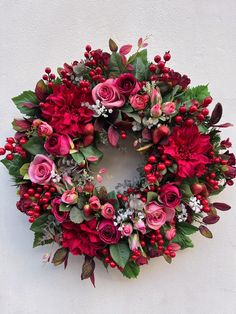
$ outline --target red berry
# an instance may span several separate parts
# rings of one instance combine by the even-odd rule
[[[29,189],[27,190],[29,191],[27,191],[30,196],[33,196],[35,192],[35,190],[31,188]]]
[[[158,240],[158,245],[163,245],[164,243],[165,242],[161,239],[162,240]]]
[[[185,106],[182,106],[179,108],[179,112],[182,114],[186,113],[187,110]]]
[[[31,216],[34,215],[34,211],[30,210],[28,212],[27,210],[27,215]]]
[[[90,52],[92,48],[91,47],[90,45],[86,45],[85,49],[86,49],[87,52]]]
[[[194,105],[192,105],[189,110],[190,113],[193,113],[197,111],[199,109]]]
[[[56,79],[55,78],[55,74],[50,74],[49,78],[52,80]]]
[[[54,187],[50,187],[49,191],[52,193],[55,193],[56,192],[56,188]]]
[[[110,262],[110,258],[108,257],[107,256],[104,260],[105,263],[109,263]]]
[[[33,223],[35,220],[35,218],[33,217],[31,217],[27,220],[31,223]]]
[[[150,172],[152,170],[153,166],[150,164],[146,164],[144,167],[144,171],[146,172]]]
[[[48,190],[50,188],[49,185],[45,184],[44,187],[45,190]]]
[[[181,116],[176,116],[175,118],[175,122],[178,124],[182,123],[183,119]]]
[[[134,262],[138,257],[137,255],[132,255],[131,258]]]
[[[210,173],[210,177],[214,179],[216,177],[216,173],[212,172]]]
[[[156,241],[152,239],[151,241],[150,239],[150,244],[153,245],[155,245]]]
[[[141,200],[142,202],[146,203],[147,200],[146,197],[142,197]]]
[[[121,133],[121,138],[124,139],[128,138],[127,137],[127,134],[124,132]]]
[[[49,75],[45,74],[42,76],[43,80],[47,80],[46,81],[48,80],[48,76]]]
[[[5,147],[5,149],[9,151],[13,151],[13,145],[9,143],[6,143],[4,147]]]
[[[43,188],[39,186],[40,187],[37,187],[36,191],[37,189],[37,192],[41,193],[43,190]]]
[[[14,155],[12,154],[7,154],[6,157],[7,160],[13,160],[14,159]]]
[[[169,74],[165,73],[162,75],[162,80],[165,81],[169,79]]]
[[[122,194],[117,194],[117,198],[120,199],[122,198]]]
[[[171,253],[170,251],[170,255],[173,259],[176,255],[176,253],[172,251]]]
[[[104,248],[102,251],[103,256],[104,255],[108,255],[109,252],[107,248]]]
[[[185,121],[185,125],[188,127],[190,127],[194,124],[194,120],[190,118]]]
[[[6,151],[4,148],[0,148],[0,155],[5,155]]]
[[[155,64],[151,64],[149,65],[149,69],[151,72],[155,72],[156,70],[156,65]]]
[[[35,193],[34,196],[37,200],[38,199],[40,198],[40,194],[39,193]]]
[[[165,170],[166,168],[165,164],[163,163],[161,163],[157,165],[157,168],[161,171]]]
[[[35,211],[39,212],[40,210],[40,206],[39,205],[35,205],[34,208]]]
[[[164,252],[165,255],[169,255],[170,253],[170,252],[167,248]]]
[[[128,201],[128,197],[126,196],[122,196],[122,198],[123,202],[127,202]]]
[[[8,138],[6,139],[8,143],[12,144],[16,142],[15,141],[13,137]]]
[[[48,85],[49,88],[52,88],[53,87],[53,83],[51,82],[49,82]]]
[[[141,241],[140,243],[142,247],[145,247],[146,245],[145,241]]]
[[[28,193],[24,193],[23,196],[25,199],[29,199],[30,195]]]
[[[171,58],[171,56],[169,52],[166,52],[163,57],[165,61],[169,61]]]
[[[158,55],[157,54],[154,58],[154,60],[157,64],[160,60],[161,62],[161,57]]]
[[[115,268],[116,266],[115,262],[112,261],[109,263],[111,268]]]
[[[90,53],[86,52],[85,51],[84,56],[87,60],[89,58],[89,54]],[[93,60],[92,59],[92,61],[93,61]]]
[[[156,177],[154,175],[150,175],[147,179],[149,183],[155,183],[156,181]]]
[[[207,116],[209,114],[209,110],[206,108],[204,108],[201,112],[202,115]]]
[[[49,74],[50,72],[51,74],[51,68],[50,67],[46,67],[45,69],[45,73]]]
[[[225,159],[223,159],[222,161],[221,159],[221,164],[224,165],[225,165],[229,162]]]
[[[199,114],[198,113],[197,118],[199,121],[203,121],[205,118],[203,114]]]
[[[22,137],[19,141],[20,144],[22,145],[26,144],[27,140],[25,137]]]
[[[160,62],[159,61],[157,65],[158,67],[160,69],[164,68],[165,64],[165,62],[161,61]]]
[[[51,197],[51,193],[50,192],[47,192],[43,195],[47,198],[50,198]]]
[[[154,163],[158,160],[157,159],[154,155],[150,155],[152,156],[149,156],[148,160],[150,163]]]
[[[211,96],[209,96],[205,98],[202,103],[202,106],[207,107],[212,101],[213,100]]]

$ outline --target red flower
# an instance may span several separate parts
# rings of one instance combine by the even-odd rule
[[[190,127],[180,127],[176,126],[173,130],[172,134],[170,135],[168,144],[164,146],[164,153],[174,158],[177,163],[178,167],[178,173],[179,177],[185,178],[187,177],[202,176],[206,170],[205,166],[209,163],[209,158],[205,155],[211,147],[209,135],[203,135],[199,133],[197,126]]]
[[[96,229],[97,223],[96,218],[91,220],[80,224],[76,224],[72,222],[66,222],[62,223],[63,238],[62,245],[63,247],[68,248],[73,255],[84,254],[92,257],[96,255],[97,251],[98,250],[104,247],[104,243],[100,239],[98,232]]]
[[[77,137],[79,134],[83,134],[84,132],[85,125],[91,121],[93,115],[93,111],[86,107],[81,106],[83,102],[87,102],[92,103],[91,93],[86,94],[82,93],[80,89],[73,85],[68,88],[64,85],[60,85],[55,87],[53,93],[47,97],[46,102],[41,105],[42,111],[42,117],[45,118],[57,133],[70,135],[73,137]]]

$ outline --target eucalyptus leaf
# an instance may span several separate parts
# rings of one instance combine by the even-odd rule
[[[70,220],[75,223],[78,224],[82,223],[84,221],[84,217],[83,213],[78,207],[74,206],[73,206],[70,212]]]

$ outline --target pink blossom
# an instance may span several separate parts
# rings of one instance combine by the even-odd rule
[[[161,95],[160,90],[157,86],[157,88],[152,90],[151,98],[151,102],[153,106],[154,105],[158,104],[162,102],[162,98]]]
[[[159,117],[162,113],[161,106],[160,104],[155,104],[155,105],[151,107],[151,111],[149,112],[151,112],[151,116],[155,118]]]
[[[94,211],[99,211],[99,210],[101,207],[100,201],[97,196],[93,196],[89,198],[89,202],[90,208]]]
[[[142,95],[137,94],[132,96],[131,95],[130,100],[131,106],[136,110],[144,110],[146,108],[149,98],[150,97],[146,94]]]
[[[34,157],[34,159],[30,164],[28,172],[30,180],[34,183],[35,183],[43,185],[47,183],[49,183],[56,168],[54,163],[51,159],[44,155],[40,154],[39,154]]]
[[[75,204],[77,202],[78,196],[77,191],[76,193],[75,188],[70,189],[72,190],[66,190],[63,194],[61,198],[62,201],[67,204]]]
[[[98,99],[101,103],[101,104],[107,108],[118,108],[122,107],[125,103],[125,97],[120,93],[118,89],[114,84],[114,79],[109,79],[104,82],[97,85],[93,88],[92,93],[93,100],[96,102]]]
[[[128,238],[129,246],[131,251],[137,250],[140,245],[139,238],[137,234],[133,234]]]
[[[166,220],[166,214],[164,211],[162,206],[160,206],[157,202],[153,201],[146,205],[145,212],[146,210],[146,222],[149,228],[156,230],[160,229],[161,226],[165,224]]]
[[[171,241],[176,235],[176,229],[173,227],[170,228],[170,229],[165,232],[165,236],[167,240]]]
[[[139,231],[143,234],[147,233],[146,232],[146,227],[144,221],[140,219],[140,220],[137,221],[134,225],[134,229],[138,230]]]
[[[112,204],[108,203],[106,203],[102,206],[102,210],[101,213],[104,218],[108,219],[112,219],[114,217],[115,211],[115,210]]]
[[[128,223],[124,225],[122,230],[121,233],[122,235],[128,237],[132,234],[133,230],[132,224],[130,223]]]
[[[176,107],[175,103],[173,102],[167,102],[163,104],[162,103],[162,108],[163,112],[167,115],[171,115],[171,114],[175,113]]]

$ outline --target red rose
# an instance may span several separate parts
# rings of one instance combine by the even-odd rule
[[[53,155],[60,156],[64,156],[68,155],[71,147],[72,141],[68,135],[60,135],[55,133],[50,136],[47,139],[44,145],[45,148],[47,152]]]
[[[116,79],[115,84],[118,89],[120,92],[122,94],[128,97],[129,96],[132,94],[136,94],[140,89],[140,86],[137,80],[132,73],[125,73],[123,74],[122,74]]]
[[[74,255],[80,255],[84,254],[92,257],[96,255],[98,250],[104,247],[104,243],[101,242],[97,229],[96,231],[97,223],[96,218],[93,219],[80,224],[76,224],[72,222],[64,222],[62,225],[63,238],[62,242],[62,246],[69,249],[70,252]]]
[[[210,138],[209,135],[202,135],[198,130],[197,126],[189,127],[182,127],[176,126],[173,130],[172,134],[170,135],[168,143],[164,147],[164,153],[171,156],[176,162],[178,166],[178,176],[184,178],[189,177],[193,177],[196,175],[200,176],[204,174],[206,170],[206,166],[209,162],[209,159],[206,155],[211,148]]]
[[[104,243],[109,244],[116,244],[119,240],[121,236],[121,234],[117,227],[114,225],[113,221],[105,219],[103,219],[100,223],[98,228],[100,240],[101,239]]]
[[[64,222],[67,218],[69,213],[67,212],[65,212],[59,211],[59,207],[61,203],[60,197],[58,197],[54,199],[53,200],[51,204],[52,206],[52,213],[58,222],[60,223]]]
[[[172,184],[164,184],[161,189],[160,198],[163,203],[165,207],[171,208],[175,208],[176,207],[180,204],[181,198],[181,194],[178,188]]]
[[[146,108],[149,98],[150,97],[146,94],[142,95],[137,94],[132,96],[131,95],[130,100],[131,106],[136,110],[144,110]]]
[[[79,88],[73,85],[69,87],[63,85],[59,85],[54,88],[53,93],[47,97],[46,102],[41,104],[42,112],[42,116],[53,128],[57,133],[71,135],[72,137],[76,137],[84,132],[85,125],[91,121],[94,113],[93,111],[86,107],[82,106],[82,103],[87,102],[92,104],[92,100],[91,93],[85,93]]]

